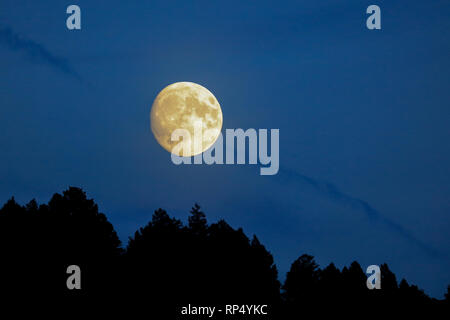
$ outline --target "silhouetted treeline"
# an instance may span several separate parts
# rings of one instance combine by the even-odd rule
[[[55,194],[47,204],[39,205],[33,200],[23,207],[12,198],[0,209],[0,290],[10,295],[29,293],[68,299],[83,298],[109,302],[108,307],[122,305],[151,314],[163,314],[168,319],[176,319],[182,305],[270,304],[271,319],[281,320],[298,319],[307,314],[331,313],[352,316],[363,316],[377,312],[382,315],[386,309],[406,313],[422,310],[444,312],[449,306],[449,286],[445,300],[440,301],[429,297],[415,285],[409,285],[405,279],[399,281],[386,264],[381,265],[381,290],[368,290],[366,286],[367,275],[356,261],[340,270],[332,263],[322,270],[312,256],[304,254],[294,261],[282,286],[278,279],[278,272],[272,256],[255,236],[250,240],[241,229],[234,229],[223,220],[210,224],[199,206],[195,204],[190,213],[187,226],[161,209],[155,210],[151,222],[134,233],[124,250],[113,227],[91,199],[81,189],[72,187],[61,194]],[[82,290],[68,290],[66,284],[68,265],[79,265],[82,272]],[[214,319],[222,319],[220,314]]]

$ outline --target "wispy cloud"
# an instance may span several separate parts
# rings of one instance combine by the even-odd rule
[[[80,76],[74,69],[66,59],[54,55],[44,46],[30,39],[28,39],[16,33],[9,27],[0,25],[0,43],[16,51],[23,52],[32,62],[46,64],[58,70],[79,80],[81,80]]]
[[[285,168],[280,168],[280,175],[285,179],[301,182],[308,185],[321,194],[343,205],[349,206],[353,209],[361,211],[370,219],[374,221],[377,221],[385,225],[400,236],[414,244],[428,254],[429,256],[436,257],[442,256],[441,253],[426,243],[419,239],[410,231],[399,224],[384,216],[374,208],[366,201],[352,196],[345,193],[332,183],[325,181],[321,181],[302,174],[293,170]]]

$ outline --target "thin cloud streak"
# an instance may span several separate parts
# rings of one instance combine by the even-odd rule
[[[338,187],[331,183],[325,181],[321,181],[304,175],[291,169],[281,168],[280,173],[283,178],[305,183],[321,194],[339,203],[350,207],[353,209],[361,211],[365,213],[367,217],[373,221],[377,221],[385,225],[392,230],[405,239],[416,245],[430,256],[433,257],[442,257],[442,253],[438,251],[429,245],[417,238],[413,233],[397,223],[384,216],[370,205],[367,201],[351,196],[341,191]]]
[[[9,27],[4,26],[0,26],[0,44],[3,44],[13,50],[23,52],[30,60],[34,62],[46,64],[56,69],[81,81],[80,75],[76,72],[67,60],[63,58],[55,56],[42,45],[30,39],[27,39],[16,33]]]

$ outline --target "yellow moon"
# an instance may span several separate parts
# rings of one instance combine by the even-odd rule
[[[213,94],[209,90],[202,86],[191,82],[177,82],[166,87],[158,94],[153,103],[150,114],[151,129],[158,143],[166,150],[180,156],[193,156],[203,152],[212,146],[219,136],[222,128],[222,112],[219,103]],[[172,134],[177,129],[181,129],[186,130],[191,138],[181,137],[179,141],[173,141]],[[182,141],[183,146],[182,150],[174,151],[174,147]]]

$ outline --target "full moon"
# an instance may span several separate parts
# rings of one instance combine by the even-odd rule
[[[222,112],[219,103],[213,94],[209,90],[202,86],[191,82],[177,82],[166,87],[158,94],[153,103],[150,114],[151,129],[158,143],[166,150],[179,156],[193,156],[203,152],[212,146],[219,136],[222,128]],[[172,139],[172,133],[177,129],[182,129],[189,133],[188,137],[182,137],[179,142]],[[182,150],[179,149],[174,152],[174,147],[182,142]]]

